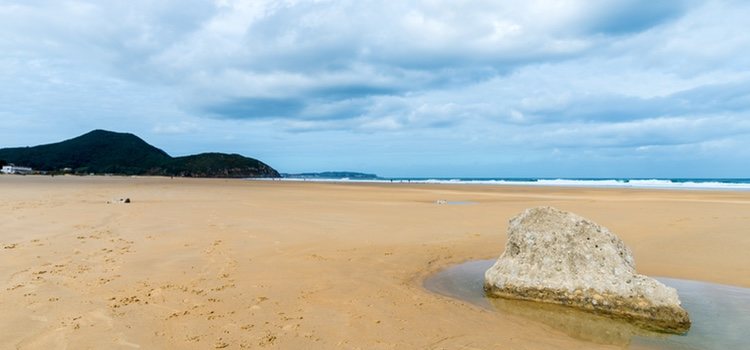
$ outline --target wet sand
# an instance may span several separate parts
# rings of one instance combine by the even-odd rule
[[[520,317],[501,317],[480,307],[428,292],[422,286],[423,279],[441,268],[467,260],[494,258],[503,251],[507,220],[525,208],[538,205],[552,205],[593,219],[619,235],[632,248],[639,273],[750,287],[750,193],[619,189],[539,188],[462,185],[370,184],[338,184],[153,178],[0,176],[0,348],[43,349],[68,348],[227,348],[451,349],[618,348],[581,341],[543,324]],[[132,204],[107,204],[112,198],[131,197]],[[438,199],[472,205],[437,205]]]

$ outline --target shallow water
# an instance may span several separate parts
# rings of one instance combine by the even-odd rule
[[[483,289],[484,272],[493,264],[495,260],[481,260],[460,264],[441,271],[425,280],[424,287],[436,293],[462,300],[507,315],[524,317],[559,330],[575,338],[601,344],[618,345],[624,348],[697,349],[750,349],[750,339],[746,333],[750,332],[750,289],[695,281],[666,278],[657,278],[660,282],[677,289],[683,306],[689,313],[693,324],[687,335],[669,335],[647,331],[626,322],[557,305],[485,297]]]

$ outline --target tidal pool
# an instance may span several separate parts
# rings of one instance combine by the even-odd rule
[[[687,335],[670,335],[648,331],[627,322],[558,305],[486,297],[483,288],[484,272],[494,263],[493,259],[467,262],[446,269],[427,278],[424,283],[425,288],[435,293],[462,300],[507,315],[520,316],[550,326],[578,339],[603,344],[618,345],[624,348],[693,349],[750,349],[750,338],[747,333],[750,332],[750,289],[704,282],[666,278],[656,278],[663,283],[677,289],[683,306],[689,313],[693,324]]]

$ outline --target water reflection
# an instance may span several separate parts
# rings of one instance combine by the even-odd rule
[[[495,310],[502,314],[523,317],[549,326],[575,338],[600,344],[614,345],[626,348],[631,347],[669,349],[731,349],[750,348],[750,342],[743,333],[750,329],[750,289],[693,281],[659,278],[661,282],[678,290],[684,307],[690,314],[693,324],[687,335],[670,335],[648,331],[624,321],[590,313],[567,307],[557,305],[525,301],[490,298],[486,297],[483,290],[484,272],[494,263],[493,259],[469,262],[451,267],[428,278],[423,284],[428,290],[451,297],[464,300],[485,308]]]
[[[498,311],[512,315],[520,316],[540,322],[561,331],[574,338],[602,344],[626,346],[634,336],[648,336],[665,337],[665,335],[648,331],[624,321],[582,311],[573,308],[557,305],[526,301],[491,298],[489,303]]]

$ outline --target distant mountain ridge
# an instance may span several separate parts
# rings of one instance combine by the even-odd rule
[[[28,147],[6,148],[0,149],[0,163],[11,163],[21,166],[28,166],[40,171],[55,172],[68,168],[75,173],[84,173],[134,175],[152,175],[198,177],[281,177],[277,171],[261,161],[236,154],[206,153],[181,157],[172,157],[164,151],[149,144],[137,136],[129,133],[120,133],[103,130],[95,130],[78,137],[57,143]]]
[[[297,178],[320,179],[342,179],[344,178],[362,180],[370,180],[379,179],[379,177],[375,174],[362,173],[358,172],[342,171],[328,171],[324,172],[314,172],[291,174],[284,173],[281,177],[288,178]]]

